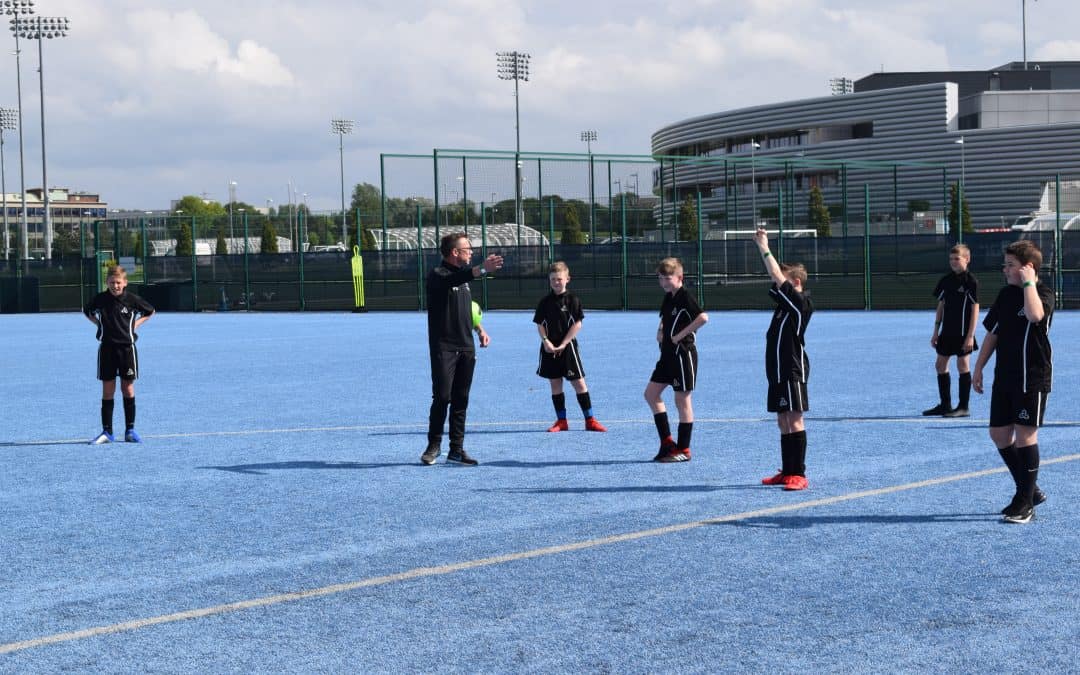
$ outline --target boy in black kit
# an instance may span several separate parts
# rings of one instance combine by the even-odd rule
[[[135,343],[138,336],[134,331],[154,315],[154,308],[139,296],[126,291],[127,283],[126,271],[120,265],[109,268],[106,282],[108,290],[94,296],[83,309],[85,316],[98,327],[97,336],[99,341],[97,376],[102,383],[101,418],[103,431],[89,442],[95,445],[114,442],[112,421],[117,377],[121,378],[121,387],[125,420],[125,442],[140,443],[141,439],[135,429],[135,403],[134,382],[138,376],[138,358]]]
[[[566,416],[565,396],[563,392],[563,378],[569,380],[577,395],[577,399],[585,418],[586,431],[604,432],[608,430],[593,417],[591,400],[584,377],[584,372],[576,337],[580,330],[584,316],[580,300],[566,289],[571,278],[567,266],[562,260],[549,265],[549,277],[550,293],[540,300],[533,317],[541,339],[541,345],[537,375],[549,379],[557,421],[546,431],[551,432],[567,431],[569,427]]]
[[[645,391],[644,396],[650,407],[660,439],[660,449],[653,461],[665,463],[690,461],[691,457],[690,446],[693,421],[692,392],[695,387],[698,358],[695,342],[695,332],[708,321],[708,316],[683,286],[683,268],[678,258],[666,258],[658,264],[657,273],[660,286],[666,292],[660,312],[661,317],[656,336],[661,353]],[[672,387],[679,416],[677,442],[671,438],[668,416],[661,395],[667,386]]]
[[[768,412],[776,412],[780,435],[782,467],[778,473],[761,481],[766,485],[782,485],[785,490],[805,490],[809,486],[805,474],[806,435],[803,413],[809,410],[807,383],[810,369],[808,357],[805,351],[805,334],[813,309],[811,301],[803,292],[807,277],[805,269],[801,264],[779,264],[769,251],[767,230],[759,228],[755,234],[754,239],[773,284],[768,292],[777,305],[767,332],[766,359],[766,374],[769,384],[767,406]]]
[[[938,352],[935,364],[940,401],[938,405],[922,412],[923,416],[967,417],[971,385],[970,363],[969,356],[978,346],[975,340],[975,330],[979,312],[977,278],[967,269],[970,262],[970,250],[964,244],[958,244],[950,250],[949,259],[951,272],[940,279],[933,293],[938,299],[933,332],[930,343]],[[959,385],[957,408],[951,406],[951,385],[948,363],[951,356],[956,356]]]
[[[1042,425],[1052,378],[1052,351],[1048,336],[1052,319],[1054,300],[1053,292],[1037,279],[1042,260],[1042,253],[1032,241],[1020,240],[1005,248],[1003,270],[1007,284],[999,293],[983,323],[987,331],[972,374],[972,385],[976,392],[983,394],[983,370],[992,353],[997,352],[990,408],[989,433],[1016,484],[1016,492],[1011,503],[1002,510],[1005,522],[1027,523],[1034,518],[1034,507],[1047,499],[1037,485],[1039,464],[1038,427]]]

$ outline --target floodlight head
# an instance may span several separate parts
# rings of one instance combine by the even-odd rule
[[[585,142],[596,141],[597,139],[597,132],[594,130],[587,130],[581,132],[581,141]]]
[[[14,16],[32,14],[34,13],[33,0],[0,0],[0,14],[5,14]]]
[[[351,134],[355,123],[351,120],[345,119],[331,119],[331,133],[342,135]]]
[[[510,52],[497,52],[497,64],[498,78],[506,80],[513,80],[528,81],[529,77],[529,64],[530,54],[514,51]]]
[[[17,126],[18,110],[13,108],[0,108],[0,129],[5,130],[15,130]]]
[[[39,16],[29,17],[23,17],[16,15],[11,19],[11,31],[19,37],[30,39],[48,39],[65,37],[70,29],[70,20],[65,17],[43,17]]]

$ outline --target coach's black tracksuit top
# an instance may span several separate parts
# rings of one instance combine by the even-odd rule
[[[101,326],[99,338],[104,344],[125,345],[134,344],[138,337],[134,330],[134,323],[139,316],[150,316],[155,312],[154,308],[146,301],[137,295],[126,290],[119,296],[113,296],[109,291],[102,292],[91,298],[84,308],[84,314],[92,318],[96,314]]]
[[[428,308],[428,327],[429,347],[431,352],[448,351],[475,351],[472,330],[472,300],[469,284],[474,278],[472,267],[458,267],[444,261],[428,274],[426,281]]]

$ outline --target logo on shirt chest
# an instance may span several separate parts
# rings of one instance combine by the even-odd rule
[[[121,308],[120,313],[122,315],[126,315],[130,314],[130,313],[129,309],[125,306]]]

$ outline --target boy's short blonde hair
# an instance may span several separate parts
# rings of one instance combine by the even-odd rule
[[[569,277],[569,269],[566,263],[562,261],[557,261],[550,264],[548,270],[548,274],[557,273],[566,273]]]
[[[683,267],[680,260],[674,257],[669,257],[660,261],[656,269],[657,274],[668,276],[683,273]]]
[[[954,254],[958,254],[966,258],[970,259],[971,256],[969,247],[963,244],[955,244],[950,250],[950,255]]]
[[[798,280],[801,286],[805,286],[808,278],[808,276],[804,265],[800,263],[781,263],[780,266],[781,273],[787,277],[794,280]]]
[[[126,278],[127,274],[125,268],[119,265],[109,266],[107,273],[107,278],[115,277]]]

